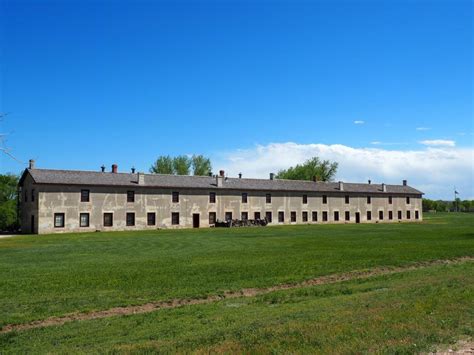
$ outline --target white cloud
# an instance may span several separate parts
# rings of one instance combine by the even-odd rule
[[[288,142],[286,143],[274,143],[266,145],[258,145],[253,148],[233,151],[226,153],[215,167],[225,169],[230,176],[236,176],[241,171],[245,177],[253,177],[268,178],[269,173],[277,171],[302,162],[311,157],[316,156],[338,162],[339,167],[336,179],[351,182],[365,182],[368,178],[377,183],[400,184],[403,179],[408,179],[408,184],[425,192],[428,198],[451,199],[454,184],[458,189],[462,199],[469,198],[474,198],[474,149],[452,148],[441,147],[437,148],[430,147],[419,150],[404,151],[400,150],[389,150],[377,148],[355,148],[338,144],[329,145],[321,144],[300,144]]]
[[[365,121],[361,120],[356,120],[352,122],[357,125],[361,125],[365,123]]]
[[[383,143],[379,141],[373,141],[369,144],[376,145],[380,145]]]
[[[426,127],[417,127],[416,130],[419,131],[427,131],[431,129],[432,128]]]
[[[425,140],[418,142],[421,144],[428,146],[435,146],[454,147],[455,145],[455,141],[451,140],[446,140],[438,139],[436,140]]]

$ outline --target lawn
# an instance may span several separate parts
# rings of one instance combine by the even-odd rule
[[[21,323],[67,314],[176,298],[196,298],[249,287],[266,287],[282,283],[296,282],[324,275],[383,266],[401,266],[429,260],[474,256],[474,216],[465,214],[437,214],[426,217],[424,223],[355,225],[314,225],[232,229],[172,230],[28,236],[0,240],[0,324]],[[472,262],[463,265],[436,267],[383,277],[308,288],[304,290],[282,291],[252,299],[223,301],[210,305],[193,306],[141,315],[72,323],[62,326],[0,335],[0,347],[13,351],[103,351],[107,350],[142,351],[161,349],[165,351],[216,350],[242,351],[254,348],[305,351],[331,349],[347,350],[342,343],[347,341],[351,348],[369,351],[369,345],[383,352],[391,334],[400,341],[393,344],[393,348],[411,352],[419,346],[446,342],[452,338],[470,332],[463,319],[467,314],[466,304],[473,301],[472,289],[465,287],[472,283]],[[387,333],[356,329],[382,321]],[[397,303],[404,304],[401,314],[411,317],[406,325],[397,318]],[[434,306],[432,316],[412,309],[413,305],[423,308],[426,304]],[[381,313],[350,305],[378,304]],[[360,291],[364,287],[387,288],[388,292]],[[426,333],[417,333],[409,327],[426,324]],[[459,322],[443,324],[449,311]],[[450,294],[438,302],[433,301],[440,292]],[[405,341],[422,337],[415,347]],[[343,318],[348,316],[354,327],[343,324]],[[327,342],[320,338],[324,333],[320,328],[327,329]],[[99,331],[110,324],[110,333]],[[334,326],[342,332],[338,340]],[[70,340],[57,342],[63,336]],[[32,339],[28,346],[24,339]],[[248,306],[239,307],[240,301]]]

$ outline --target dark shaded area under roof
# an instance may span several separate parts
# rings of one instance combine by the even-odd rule
[[[343,182],[343,191],[339,191],[339,182],[319,182],[295,180],[231,178],[224,178],[223,186],[218,188],[216,184],[216,177],[202,176],[184,176],[176,175],[144,174],[144,184],[138,185],[138,174],[64,170],[36,169],[26,169],[19,184],[29,172],[36,184],[74,185],[115,186],[133,187],[168,188],[211,189],[253,190],[264,191],[336,192],[367,193],[383,193],[382,184],[352,183]],[[386,184],[386,194],[423,194],[419,190],[403,185],[390,185]]]

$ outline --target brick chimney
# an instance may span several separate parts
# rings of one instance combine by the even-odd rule
[[[407,180],[403,180],[403,186],[407,186]]]
[[[387,192],[386,186],[385,183],[382,183],[382,192]]]
[[[31,159],[29,161],[29,169],[35,169],[35,160]]]
[[[138,185],[144,185],[145,183],[145,174],[141,172],[138,172],[138,180],[137,178]]]
[[[368,183],[369,184],[371,184],[371,180],[369,178]]]
[[[119,172],[118,171],[118,167],[117,164],[113,164],[112,167],[112,171],[110,172],[115,173]]]
[[[344,191],[344,189],[343,182],[341,181],[339,181],[339,189],[340,191]]]
[[[131,169],[131,173],[134,174],[136,169],[134,168],[136,167],[132,167]]]
[[[269,178],[270,176],[270,180],[274,180],[275,174],[274,173],[270,173]]]
[[[105,168],[106,168],[103,164],[101,167],[101,172],[105,172]]]
[[[242,173],[239,173],[238,175],[240,180],[242,177]]]

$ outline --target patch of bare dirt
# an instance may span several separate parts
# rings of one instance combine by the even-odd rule
[[[424,262],[419,262],[413,265],[398,267],[381,267],[368,270],[358,271],[354,271],[346,273],[323,276],[297,283],[277,285],[265,288],[247,288],[236,291],[226,291],[220,295],[210,295],[204,298],[196,299],[177,299],[147,303],[141,305],[111,308],[107,310],[95,311],[84,313],[77,313],[54,317],[22,324],[10,324],[5,326],[0,330],[0,334],[8,333],[14,331],[22,331],[30,329],[62,325],[69,322],[76,321],[106,318],[117,316],[147,313],[163,309],[168,309],[186,306],[211,303],[226,299],[246,297],[253,297],[277,291],[295,289],[319,285],[336,283],[358,279],[364,279],[377,276],[403,272],[439,265],[457,264],[465,262],[473,261],[474,257],[463,257],[449,260],[436,260]]]
[[[474,341],[471,339],[468,340],[461,340],[459,341],[455,344],[446,348],[441,349],[436,352],[429,353],[429,355],[452,355],[456,354],[456,355],[460,354],[465,355],[470,354],[474,354]]]

